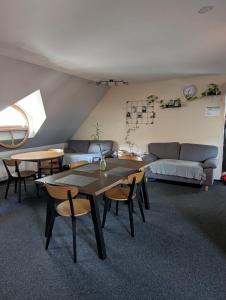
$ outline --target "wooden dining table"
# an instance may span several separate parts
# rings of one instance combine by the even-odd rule
[[[43,161],[57,159],[59,164],[59,169],[62,169],[62,161],[64,154],[64,152],[63,151],[51,150],[43,150],[41,151],[25,152],[12,155],[11,158],[12,159],[22,161],[35,162],[37,163],[38,173],[38,178],[41,178],[41,162]]]
[[[121,160],[112,158],[106,160],[107,164],[105,171],[101,171],[98,163],[89,164],[78,168],[65,171],[36,180],[37,185],[38,184],[46,185],[45,184],[59,185],[78,186],[80,194],[85,194],[89,199],[91,208],[91,212],[94,228],[99,258],[104,259],[106,258],[106,249],[101,224],[98,202],[98,196],[113,187],[123,183],[124,180],[131,174],[148,167],[151,162],[147,161],[141,161]],[[149,203],[149,199],[146,187],[145,178],[142,183],[142,187],[145,205],[146,210],[150,208]]]

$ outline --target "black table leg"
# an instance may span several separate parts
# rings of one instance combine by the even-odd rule
[[[58,159],[57,157],[59,167],[59,171],[62,172],[63,170],[63,157],[59,157]]]
[[[147,190],[146,183],[146,179],[144,176],[142,183],[142,189],[144,200],[145,207],[146,209],[150,209],[149,196]]]
[[[89,196],[90,205],[91,207],[91,211],[94,228],[97,246],[98,254],[99,258],[104,259],[106,258],[106,252],[104,239],[102,230],[101,225],[99,210],[98,204],[96,200],[92,197],[94,196]]]
[[[39,159],[37,163],[38,169],[38,179],[42,178],[41,177],[41,162]]]

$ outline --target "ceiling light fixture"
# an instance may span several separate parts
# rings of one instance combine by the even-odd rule
[[[199,9],[201,10],[198,10],[199,15],[200,14],[204,14],[210,11],[215,7],[213,6],[204,6]]]
[[[101,80],[97,82],[96,83],[97,86],[102,85],[111,87],[113,86],[124,85],[128,85],[128,82],[123,80],[116,80],[110,79],[108,80]]]

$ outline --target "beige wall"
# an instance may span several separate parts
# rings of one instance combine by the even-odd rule
[[[219,148],[219,165],[215,177],[219,178],[221,170],[223,141],[225,98],[224,93],[222,96],[208,97],[186,103],[184,107],[176,109],[161,109],[157,103],[156,108],[156,117],[154,125],[140,125],[140,128],[130,134],[130,140],[135,143],[134,151],[141,153],[147,151],[147,144],[151,142],[168,142],[172,141],[196,143],[217,145]],[[182,97],[182,91],[184,86],[190,84],[195,84],[198,90],[199,96],[202,91],[206,89],[207,84],[213,82],[223,85],[226,81],[226,75],[222,76],[211,76],[193,77],[180,79],[146,82],[148,83],[131,84],[127,86],[117,87],[111,88],[101,101],[97,105],[74,135],[73,138],[82,139],[89,139],[95,130],[94,127],[97,121],[103,126],[103,130],[102,139],[111,139],[117,141],[121,149],[129,149],[124,139],[126,135],[126,124],[125,120],[126,110],[126,101],[131,100],[143,100],[152,93],[163,99]],[[205,117],[205,109],[207,105],[220,105],[221,112],[219,117]]]

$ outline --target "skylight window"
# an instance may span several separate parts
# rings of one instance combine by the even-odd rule
[[[23,110],[26,114],[28,118],[29,122],[29,138],[31,138],[35,136],[46,119],[46,115],[41,95],[40,90],[38,90],[33,93],[27,96],[21,100],[15,103],[15,104]]]
[[[7,148],[16,148],[24,144],[28,138],[32,138],[35,136],[46,119],[45,109],[44,108],[41,95],[40,90],[38,90],[33,93],[29,95],[17,102],[13,105],[6,108],[0,112],[0,145]]]

